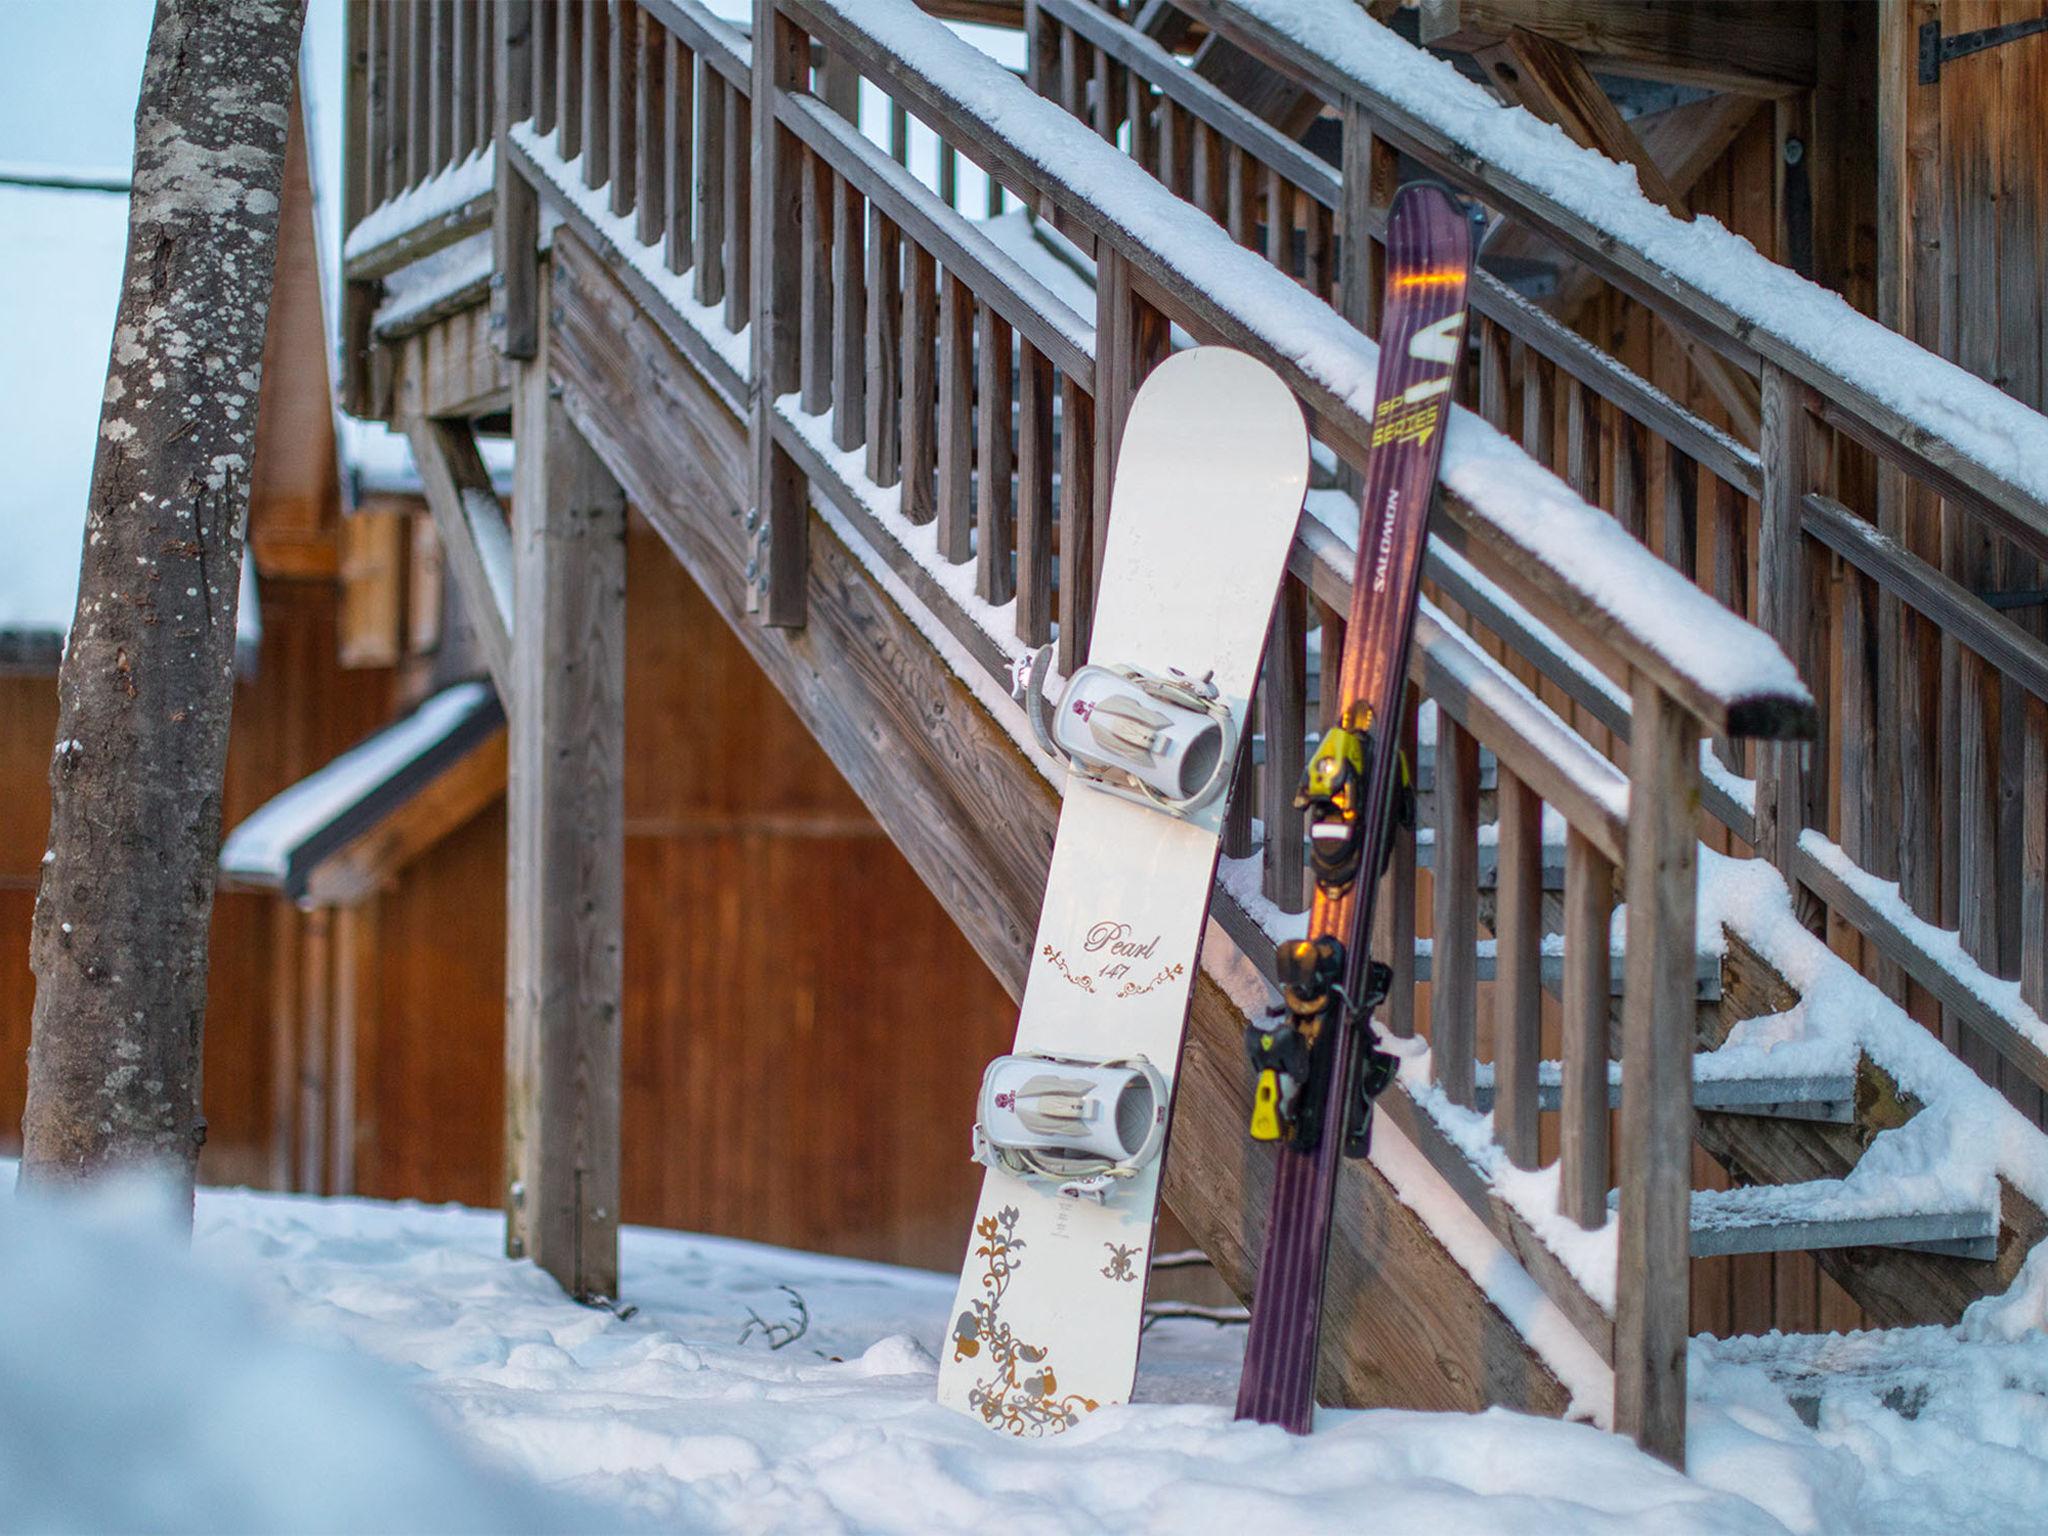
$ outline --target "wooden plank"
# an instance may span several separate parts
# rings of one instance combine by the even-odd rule
[[[1431,984],[1431,1057],[1438,1082],[1452,1103],[1472,1108],[1476,1029],[1477,853],[1478,809],[1478,739],[1440,713],[1438,728],[1435,847],[1432,881],[1434,905]]]
[[[1621,1113],[1618,1297],[1616,1329],[1616,1426],[1661,1459],[1683,1466],[1685,1447],[1685,1354],[1689,1332],[1689,1203],[1691,1194],[1692,1080],[1698,792],[1698,726],[1652,683],[1639,679],[1632,691],[1629,848],[1626,864],[1627,980],[1623,1008],[1623,1073],[1628,1086]]]
[[[1697,13],[1670,0],[1421,0],[1420,39],[1426,45],[1465,50],[1484,47],[1517,28],[1531,29],[1568,48],[1615,66],[1615,72],[1758,95],[1773,95],[1814,83],[1815,18],[1809,13],[1755,0],[1717,0],[1714,26],[1700,28]]]
[[[907,286],[903,306],[901,446],[902,508],[905,518],[915,526],[931,522],[936,514],[935,470],[936,462],[937,382],[935,352],[938,329],[938,270],[931,252],[912,240],[907,249]]]
[[[759,621],[774,627],[800,627],[805,621],[808,512],[802,476],[774,431],[774,401],[800,384],[801,297],[797,255],[804,165],[801,145],[773,119],[772,102],[779,91],[804,89],[809,74],[810,39],[780,12],[774,0],[755,0],[750,96],[765,104],[760,137],[749,141],[744,101],[737,90],[721,86],[716,103],[706,91],[705,109],[719,108],[722,142],[715,146],[700,133],[701,156],[716,154],[721,161],[722,225],[733,242],[724,302],[727,330],[750,326],[752,373],[750,431],[753,453],[750,571]],[[707,253],[700,244],[700,298]]]
[[[1542,840],[1542,802],[1534,792],[1505,770],[1499,774],[1497,791],[1499,843],[1498,889],[1492,925],[1498,941],[1494,987],[1495,1138],[1514,1165],[1527,1170],[1538,1165],[1537,1063],[1541,1055],[1542,989],[1540,979],[1543,915]]]
[[[951,564],[963,564],[973,556],[972,513],[974,301],[967,287],[948,271],[939,294],[939,395],[937,417],[937,546],[940,556]]]
[[[1018,375],[1019,399],[1016,528],[1017,572],[1016,634],[1021,643],[1034,648],[1052,639],[1055,510],[1054,497],[1056,453],[1054,403],[1054,371],[1052,361],[1026,340],[1020,344]]]
[[[721,305],[726,293],[725,224],[726,202],[724,184],[730,159],[726,151],[724,95],[732,88],[722,77],[709,70],[701,71],[697,94],[696,175],[694,206],[694,270],[693,297],[700,306]]]
[[[1559,1212],[1588,1230],[1604,1225],[1608,1215],[1607,1195],[1610,1187],[1608,1062],[1609,1058],[1609,940],[1614,868],[1588,840],[1574,830],[1567,838],[1564,928],[1566,966],[1561,988],[1562,1050]]]
[[[511,537],[504,512],[498,505],[469,425],[408,415],[402,420],[448,565],[500,699],[510,699],[514,594],[505,580],[511,569]]]
[[[976,409],[976,590],[983,600],[997,607],[1009,602],[1015,591],[1012,420],[1011,328],[985,306],[977,306],[979,388]]]
[[[521,621],[514,631],[508,743],[506,1110],[507,1254],[530,1258],[579,1299],[616,1296],[618,1285],[621,946],[623,913],[624,585],[624,496],[571,423],[541,361],[525,366],[515,401],[514,575]]]
[[[865,434],[867,370],[863,350],[867,319],[865,224],[865,202],[857,188],[835,177],[832,186],[832,258],[833,284],[831,318],[833,386],[833,442],[842,452],[861,448]]]
[[[1304,771],[1306,719],[1307,592],[1303,584],[1283,576],[1270,624],[1258,694],[1258,717],[1265,744],[1265,760],[1259,776],[1260,813],[1265,829],[1262,874],[1263,894],[1283,913],[1307,911],[1308,895],[1305,873],[1303,814],[1292,803]]]
[[[880,487],[898,484],[901,435],[900,368],[902,351],[903,241],[899,230],[882,209],[870,203],[868,215],[866,332],[864,342],[866,376],[863,382],[867,477]]]
[[[497,156],[494,182],[492,322],[497,349],[507,358],[523,360],[533,357],[538,335],[539,243],[539,201],[532,184],[516,172],[509,155]],[[501,32],[496,57],[496,137],[503,143],[511,124],[535,115],[532,88],[535,56],[534,9],[531,0],[511,0],[501,8]]]

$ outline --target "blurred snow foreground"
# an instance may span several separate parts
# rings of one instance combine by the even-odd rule
[[[1148,1337],[1142,1405],[1103,1412],[1054,1442],[999,1439],[933,1404],[933,1349],[945,1332],[952,1278],[673,1233],[629,1230],[622,1255],[635,1312],[624,1317],[571,1304],[533,1267],[504,1260],[495,1213],[202,1191],[189,1255],[151,1194],[133,1190],[66,1207],[12,1196],[13,1167],[0,1162],[0,1530],[538,1530],[946,1531],[993,1527],[1083,1531],[1704,1532],[2039,1529],[2048,1510],[2048,1345],[2025,1318],[1836,1340],[1834,1348],[1926,1363],[1916,1419],[1903,1418],[1870,1395],[1822,1396],[1810,1429],[1757,1361],[1757,1340],[1697,1347],[1691,1479],[1593,1427],[1515,1416],[1326,1411],[1309,1440],[1229,1422],[1238,1335],[1192,1319],[1161,1322]],[[792,1340],[799,1296],[809,1323]]]

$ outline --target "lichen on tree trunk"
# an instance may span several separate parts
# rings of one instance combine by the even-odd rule
[[[60,716],[51,765],[52,823],[30,943],[36,983],[21,1180],[56,1185],[117,1168],[153,1167],[190,1189],[205,1128],[199,1102],[202,1024],[259,379],[274,267],[289,106],[305,0],[159,0],[138,105],[128,250],[98,433],[75,615],[59,676]]]

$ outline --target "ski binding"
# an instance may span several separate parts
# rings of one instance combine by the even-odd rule
[[[1365,996],[1354,1001],[1342,986],[1346,957],[1343,943],[1328,936],[1282,942],[1276,949],[1275,974],[1282,988],[1283,1006],[1270,1011],[1266,1022],[1247,1026],[1244,1044],[1256,1079],[1250,1134],[1255,1141],[1291,1140],[1299,1151],[1311,1151],[1320,1139],[1321,1078],[1327,1073],[1333,1025],[1347,1019],[1368,1033],[1362,1076],[1354,1092],[1345,1095],[1350,1108],[1346,1131],[1348,1156],[1364,1156],[1372,1100],[1392,1082],[1396,1059],[1370,1046],[1372,1035],[1366,1017],[1385,999],[1392,980],[1390,968],[1380,961],[1369,962]]]
[[[1131,1178],[1158,1158],[1166,1133],[1168,1096],[1163,1076],[1143,1056],[1100,1062],[1032,1054],[998,1056],[984,1072],[973,1135],[974,1161],[1023,1179],[1054,1183],[1061,1195],[1103,1201],[1119,1181]]]
[[[1047,753],[1099,788],[1184,818],[1193,815],[1225,789],[1235,768],[1237,732],[1230,712],[1210,676],[1195,680],[1175,670],[1163,675],[1124,665],[1083,665],[1068,681],[1057,705],[1048,712],[1043,689],[1055,649],[1050,644],[1019,660],[1014,669],[1017,688],[1038,741]]]

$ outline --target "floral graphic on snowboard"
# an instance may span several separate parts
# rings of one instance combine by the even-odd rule
[[[1015,1234],[1020,1212],[1007,1205],[998,1212],[977,1222],[975,1256],[983,1260],[982,1296],[957,1318],[953,1338],[955,1362],[984,1357],[988,1370],[969,1391],[970,1405],[987,1423],[1015,1435],[1037,1437],[1066,1430],[1099,1405],[1081,1394],[1060,1395],[1053,1366],[1046,1362],[1047,1350],[1018,1339],[1000,1315],[1003,1294],[1022,1261],[1017,1256],[1026,1243]]]

